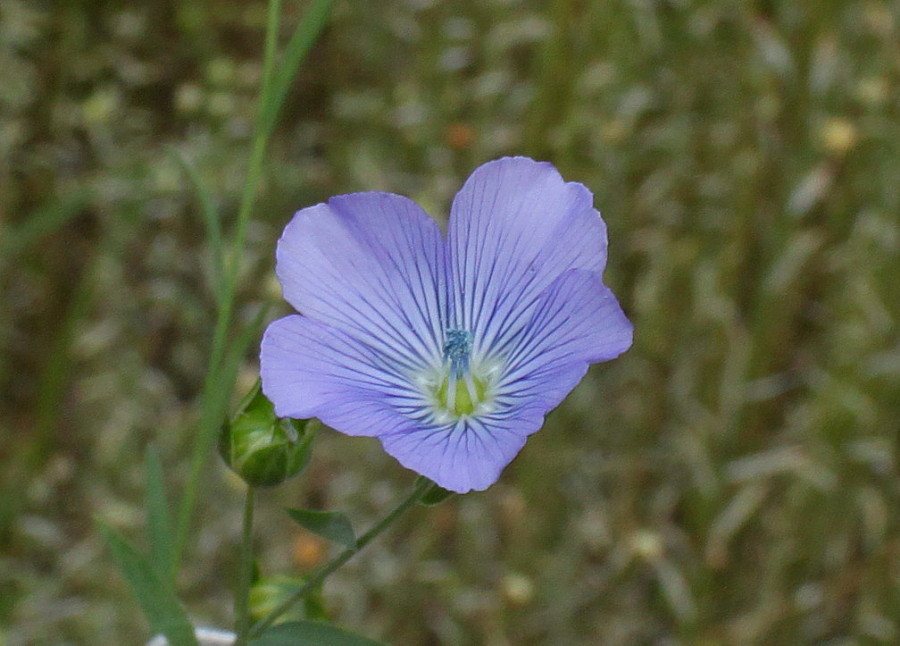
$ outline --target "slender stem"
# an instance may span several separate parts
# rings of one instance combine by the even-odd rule
[[[253,572],[253,521],[255,497],[255,491],[253,487],[248,486],[245,499],[240,556],[240,564],[239,581],[234,603],[236,641],[234,646],[245,646],[248,640],[250,625],[249,598]]]
[[[280,25],[281,4],[281,0],[269,0],[267,8],[267,17],[265,37],[263,65],[263,95],[267,94],[271,85],[275,70],[275,63]]]
[[[223,297],[219,303],[207,375],[203,387],[200,430],[194,442],[189,476],[179,511],[176,535],[174,560],[177,566],[184,551],[190,524],[203,472],[220,420],[225,411],[233,384],[221,382],[222,366],[227,356],[226,344],[232,324],[242,251],[245,242],[247,226],[255,202],[258,184],[261,178],[268,138],[264,120],[264,109],[271,89],[275,66],[277,35],[280,28],[280,16],[281,0],[268,0],[263,77],[251,155],[237,218],[236,230],[232,242],[231,257],[225,268],[225,285]]]
[[[280,27],[281,0],[268,0],[267,17],[261,94],[257,111],[253,143],[247,177],[238,213],[236,230],[233,242],[232,257],[227,278],[231,294],[235,291],[247,227],[257,196],[257,187],[261,177],[269,136],[266,126],[266,109],[272,89],[272,82],[274,78],[277,38]]]
[[[227,295],[218,314],[214,331],[212,348],[210,353],[209,366],[204,381],[199,426],[200,432],[196,434],[193,443],[189,475],[180,505],[177,523],[175,546],[173,559],[176,569],[185,550],[194,508],[210,448],[215,439],[214,431],[218,429],[219,417],[224,411],[227,401],[223,387],[219,384],[221,369],[225,353],[225,342],[231,316],[233,301],[231,296]]]
[[[369,543],[397,520],[403,513],[422,499],[432,486],[432,482],[423,478],[409,496],[399,503],[396,507],[364,534],[359,538],[355,547],[346,549],[331,561],[317,570],[288,598],[263,619],[253,626],[250,632],[250,637],[257,637],[275,622],[283,613],[313,590],[323,583],[326,578],[359,552]]]

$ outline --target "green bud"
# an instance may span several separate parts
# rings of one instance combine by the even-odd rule
[[[308,463],[316,424],[315,420],[299,420],[276,417],[273,404],[264,396],[258,382],[245,397],[239,407],[239,411],[230,422],[223,424],[219,440],[219,451],[227,465],[252,487],[275,486],[298,474]]]
[[[250,606],[251,618],[255,621],[261,620],[295,594],[303,585],[305,579],[284,575],[276,575],[256,581],[250,591]],[[305,595],[303,604],[294,606],[280,618],[278,622],[303,620],[330,621],[321,594],[321,590]]]

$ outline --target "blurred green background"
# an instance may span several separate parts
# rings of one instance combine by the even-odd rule
[[[565,177],[591,188],[610,228],[610,261],[606,277],[636,325],[635,347],[617,361],[597,366],[491,489],[413,513],[328,582],[324,603],[335,622],[395,645],[670,644],[900,644],[900,479],[897,466],[900,390],[900,3],[895,1],[529,0],[337,0],[331,21],[299,73],[268,156],[260,202],[250,230],[239,299],[248,312],[266,300],[285,313],[272,272],[274,241],[293,211],[337,193],[379,189],[410,195],[438,218],[475,165],[507,153],[553,161]],[[142,644],[147,628],[92,524],[100,516],[140,541],[144,448],[159,445],[173,491],[184,481],[215,314],[200,209],[175,155],[190,159],[227,216],[234,217],[245,172],[261,68],[265,2],[217,0],[2,0],[0,21],[0,644]],[[408,489],[414,477],[383,454],[376,440],[346,438],[330,431],[320,434],[310,471],[263,499],[258,530],[262,572],[302,575],[328,556],[329,547],[292,526],[280,510],[285,506],[338,507],[363,529]],[[208,473],[181,591],[194,618],[227,626],[240,520],[240,488],[217,463]],[[285,36],[307,5],[285,0]],[[252,352],[241,372],[239,391],[254,381],[258,365]]]

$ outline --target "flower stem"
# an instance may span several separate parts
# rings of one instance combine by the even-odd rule
[[[248,640],[250,625],[249,595],[252,582],[253,568],[253,521],[255,497],[255,489],[248,486],[245,499],[241,543],[239,580],[234,602],[235,625],[236,639],[235,646],[245,646]]]
[[[377,523],[358,539],[355,547],[345,549],[331,561],[320,568],[307,578],[303,585],[250,630],[250,637],[257,637],[273,624],[277,619],[293,605],[302,599],[310,592],[323,583],[326,578],[359,552],[369,543],[397,520],[403,513],[422,499],[432,486],[432,482],[423,478],[409,495]]]
[[[176,533],[174,563],[179,564],[184,551],[193,511],[207,458],[215,441],[215,434],[227,409],[228,399],[233,389],[234,376],[222,371],[223,365],[228,363],[227,338],[232,329],[240,267],[247,229],[257,195],[257,189],[262,173],[268,137],[265,126],[264,109],[270,93],[275,67],[277,36],[280,24],[281,0],[268,0],[264,66],[261,93],[247,175],[242,192],[230,257],[224,264],[224,287],[220,297],[217,284],[217,315],[208,369],[202,392],[200,430],[194,442],[189,477],[180,506]]]

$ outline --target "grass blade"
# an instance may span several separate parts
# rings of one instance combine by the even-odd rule
[[[270,136],[285,98],[300,66],[325,25],[329,16],[332,0],[316,0],[297,27],[287,45],[271,80],[270,86],[264,94],[262,109],[261,131],[266,139]]]
[[[261,308],[251,323],[247,325],[234,342],[227,350],[220,349],[221,355],[213,358],[204,388],[199,427],[192,455],[191,470],[188,483],[179,510],[174,560],[177,565],[184,550],[193,508],[203,469],[212,452],[218,433],[227,414],[228,405],[238,370],[250,344],[258,335],[269,309],[266,305]]]
[[[0,258],[6,257],[26,248],[45,236],[59,229],[81,212],[88,200],[88,196],[85,192],[66,199],[52,202],[37,210],[25,219],[21,224],[4,231],[0,243]]]
[[[162,465],[158,451],[152,446],[147,449],[145,458],[146,484],[145,504],[147,529],[150,542],[150,561],[161,579],[173,589],[175,580],[174,545]]]
[[[113,554],[116,561],[129,584],[153,631],[165,635],[171,646],[197,646],[194,631],[184,610],[171,587],[162,581],[146,558],[138,552],[116,531],[98,520],[99,528]]]
[[[206,228],[207,239],[210,247],[212,266],[212,285],[217,304],[220,308],[225,295],[224,246],[220,214],[213,201],[210,193],[206,187],[193,164],[179,151],[170,148],[170,153],[188,177],[199,203]]]

